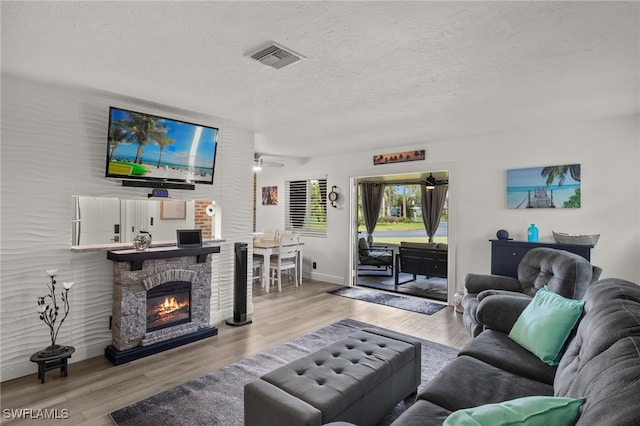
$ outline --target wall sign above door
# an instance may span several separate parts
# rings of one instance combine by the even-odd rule
[[[381,164],[396,163],[414,161],[421,160],[425,160],[425,150],[416,150],[414,151],[410,151],[395,153],[375,155],[373,157],[373,165],[379,165]]]

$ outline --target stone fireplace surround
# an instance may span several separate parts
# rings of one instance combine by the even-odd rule
[[[106,256],[114,262],[112,335],[112,344],[105,349],[105,355],[115,366],[124,363],[208,337],[217,335],[217,328],[210,325],[211,269],[211,254],[220,252],[219,247],[207,246],[200,248],[179,249],[175,247],[153,248],[143,252],[132,250],[109,251]],[[152,331],[147,331],[146,305],[147,301],[147,291],[160,285],[179,281],[191,283],[191,321]]]

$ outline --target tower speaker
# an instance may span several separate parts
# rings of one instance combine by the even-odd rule
[[[226,324],[233,326],[242,326],[252,323],[252,320],[247,318],[247,263],[247,244],[236,242],[234,245],[234,254],[235,258],[234,267],[234,301],[233,318],[226,320]]]

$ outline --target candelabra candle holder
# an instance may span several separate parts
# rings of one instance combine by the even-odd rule
[[[63,282],[64,289],[60,292],[61,303],[58,303],[56,292],[56,276],[57,270],[47,270],[47,274],[50,278],[50,282],[47,286],[49,293],[38,298],[38,312],[40,319],[49,327],[50,331],[51,345],[38,353],[44,357],[53,356],[61,353],[66,350],[66,346],[61,346],[56,344],[57,335],[64,321],[67,317],[70,309],[68,294],[74,283],[72,282]],[[56,324],[60,311],[61,306],[62,307],[64,315],[56,326]]]

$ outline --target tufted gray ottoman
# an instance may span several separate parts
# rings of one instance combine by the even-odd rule
[[[408,337],[384,330],[364,329],[327,347],[279,368],[246,385],[244,389],[244,408],[245,426],[287,425],[318,425],[338,420],[356,423],[360,426],[376,424],[398,403],[416,391],[421,379],[421,346],[419,342]]]

